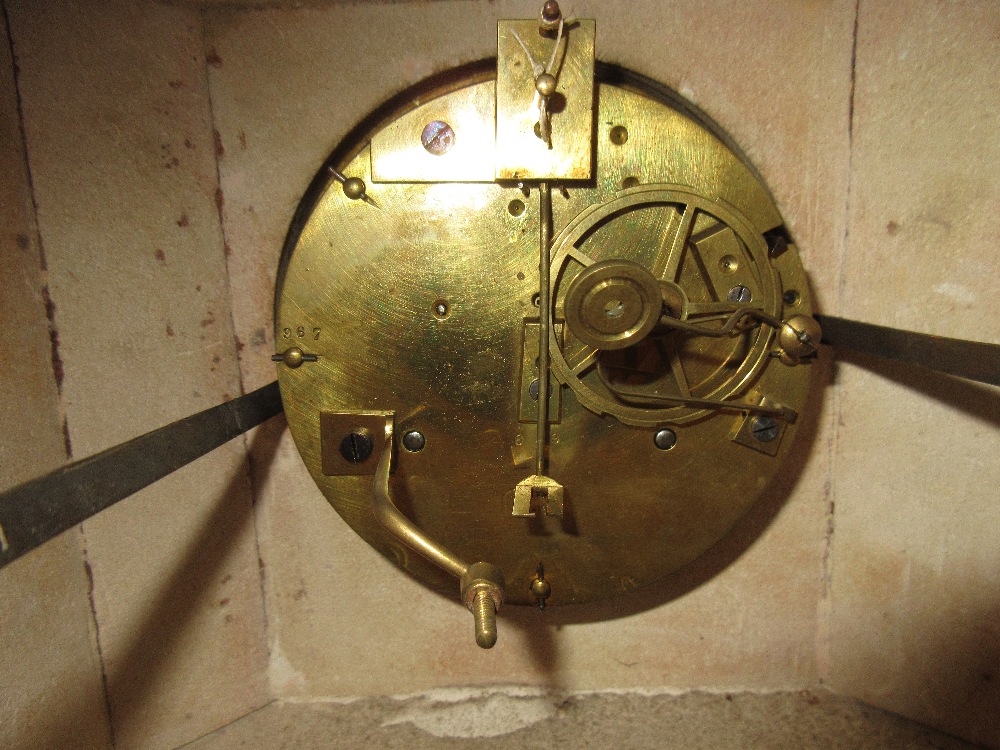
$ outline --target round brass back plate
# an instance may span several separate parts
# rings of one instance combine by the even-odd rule
[[[774,327],[753,324],[720,339],[659,330],[634,347],[603,353],[576,338],[565,323],[567,290],[581,270],[596,262],[624,260],[650,271],[663,285],[669,309],[698,324],[716,325],[737,300],[778,318],[812,314],[809,290],[794,244],[773,255],[767,240],[783,223],[768,193],[750,168],[707,128],[647,90],[599,81],[596,105],[595,179],[553,187],[552,292],[554,319],[548,474],[565,487],[564,517],[512,517],[513,488],[532,472],[536,414],[530,386],[536,376],[539,208],[537,188],[468,179],[475,165],[475,149],[449,163],[449,149],[469,148],[493,126],[488,117],[496,83],[481,71],[433,96],[404,101],[375,128],[342,145],[334,168],[342,177],[364,180],[364,194],[347,193],[332,172],[320,183],[291,233],[276,302],[278,351],[294,346],[318,358],[294,368],[279,365],[279,379],[289,426],[307,467],[332,506],[366,541],[432,587],[453,592],[455,580],[400,545],[376,523],[370,509],[373,478],[362,461],[356,474],[323,472],[351,428],[323,414],[392,412],[397,443],[391,487],[398,508],[427,534],[467,560],[489,560],[505,574],[508,603],[535,604],[530,587],[542,563],[552,605],[600,600],[663,578],[695,558],[722,537],[764,492],[795,439],[795,425],[781,418],[767,431],[741,404],[772,403],[800,412],[807,396],[808,367],[779,360]],[[703,408],[660,399],[681,395],[731,402],[729,408]],[[674,431],[676,442],[665,450],[653,439],[662,428]],[[610,297],[600,308],[617,311]]]

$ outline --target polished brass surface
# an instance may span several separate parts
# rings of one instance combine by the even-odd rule
[[[498,23],[498,52],[496,94],[496,151],[495,176],[497,180],[585,180],[593,177],[592,149],[594,126],[594,49],[596,26],[594,20],[580,20],[564,25],[558,20],[559,36],[541,33],[538,20],[505,20]]]
[[[562,399],[558,422],[549,419],[544,447],[545,472],[535,473],[537,425],[522,418],[534,355],[524,350],[540,325],[540,192],[538,183],[474,182],[435,182],[418,170],[405,182],[372,180],[372,168],[418,148],[422,159],[447,159],[464,137],[456,116],[465,110],[482,122],[480,103],[496,96],[496,83],[475,74],[464,88],[452,82],[444,93],[404,105],[377,132],[343,145],[337,171],[363,180],[378,209],[347,196],[332,174],[297,229],[277,299],[277,331],[306,329],[317,363],[278,371],[290,427],[305,464],[332,505],[363,538],[428,585],[453,594],[454,578],[383,528],[373,515],[371,477],[324,475],[320,414],[353,411],[392,411],[397,436],[417,430],[427,441],[418,453],[397,447],[387,487],[399,511],[420,533],[463,560],[489,560],[504,575],[508,603],[538,605],[532,586],[543,563],[548,606],[604,599],[667,576],[711,546],[756,502],[790,450],[798,427],[785,417],[803,411],[811,367],[780,362],[777,330],[753,315],[780,321],[812,312],[809,288],[794,243],[771,258],[764,235],[781,226],[781,217],[751,168],[703,125],[652,95],[626,86],[598,82],[593,129],[591,182],[553,184],[551,261],[553,400]],[[737,312],[746,311],[728,334],[717,337],[658,327],[638,345],[616,351],[598,351],[579,340],[566,325],[566,294],[583,268],[605,260],[635,263],[659,281],[667,315],[703,330],[721,326]],[[527,518],[511,515],[520,482],[545,475],[562,488],[563,516],[546,515],[548,496],[527,487]],[[745,446],[733,438],[749,417],[774,418],[782,434],[768,445],[775,455]],[[434,156],[420,142],[424,126],[438,119],[454,128],[453,150]],[[668,424],[677,441],[668,451],[657,447],[653,436]],[[630,404],[614,394],[618,388],[637,389],[648,400]],[[728,293],[742,285],[750,301],[728,302]],[[561,113],[553,115],[553,148],[558,146]],[[394,127],[423,108],[405,134]],[[742,413],[765,396],[773,406]],[[726,402],[726,409],[712,408],[696,400]],[[532,98],[537,93],[530,76],[523,83]],[[671,397],[692,399],[686,403],[656,401]],[[558,78],[557,94],[563,92],[565,68]]]

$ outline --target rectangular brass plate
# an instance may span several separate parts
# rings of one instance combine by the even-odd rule
[[[379,460],[385,447],[387,430],[392,428],[394,413],[389,411],[354,411],[350,412],[320,412],[320,439],[322,471],[326,476],[374,475]],[[346,460],[341,452],[341,443],[352,431],[366,436],[371,440],[372,452],[365,460],[355,463]]]
[[[536,135],[534,128],[539,118],[538,95],[535,88],[532,66],[518,38],[524,42],[536,64],[547,65],[556,40],[540,34],[538,20],[503,20],[498,23],[498,66],[496,96],[496,180],[587,180],[592,176],[594,113],[594,48],[596,25],[593,19],[584,19],[567,24],[564,33],[565,56],[558,70],[556,94],[552,98],[552,149]]]
[[[530,384],[538,377],[535,362],[539,355],[538,341],[539,323],[525,321],[523,328],[519,418],[520,423],[536,423],[539,403],[530,396]],[[562,386],[550,375],[549,423],[557,423],[561,422]],[[562,324],[554,324],[557,338],[561,336]]]

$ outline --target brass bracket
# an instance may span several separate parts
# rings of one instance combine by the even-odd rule
[[[555,57],[553,51],[557,41],[553,36],[540,34],[538,20],[503,20],[498,22],[498,48],[496,106],[496,150],[495,179],[500,180],[586,180],[592,177],[594,113],[594,66],[596,22],[589,18],[566,24]],[[533,63],[544,66],[551,59],[555,60],[552,75],[555,79],[555,89],[548,98],[548,110],[551,114],[551,143],[547,143],[534,129],[540,120],[540,99]]]
[[[518,517],[533,517],[535,514],[534,507],[540,507],[548,517],[562,517],[564,508],[564,489],[562,485],[552,478],[542,475],[533,475],[518,483],[515,492],[512,515]]]
[[[391,442],[386,442],[385,435],[392,432],[394,412],[389,411],[350,411],[346,412],[320,412],[320,438],[322,473],[328,476],[353,476],[374,475],[383,451],[392,447]]]
[[[776,417],[766,413],[754,412],[748,412],[738,421],[732,440],[737,443],[774,457],[778,452],[782,437],[788,425],[796,420],[787,421],[780,417]],[[781,405],[766,396],[761,396],[757,402],[760,406],[772,409],[783,409]]]

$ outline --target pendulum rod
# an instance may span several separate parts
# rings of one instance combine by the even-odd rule
[[[540,202],[539,221],[539,290],[538,399],[534,475],[541,476],[545,475],[545,460],[549,406],[549,349],[551,318],[550,283],[550,254],[552,217],[551,212],[552,204],[549,182],[543,181],[540,185],[539,194]]]

